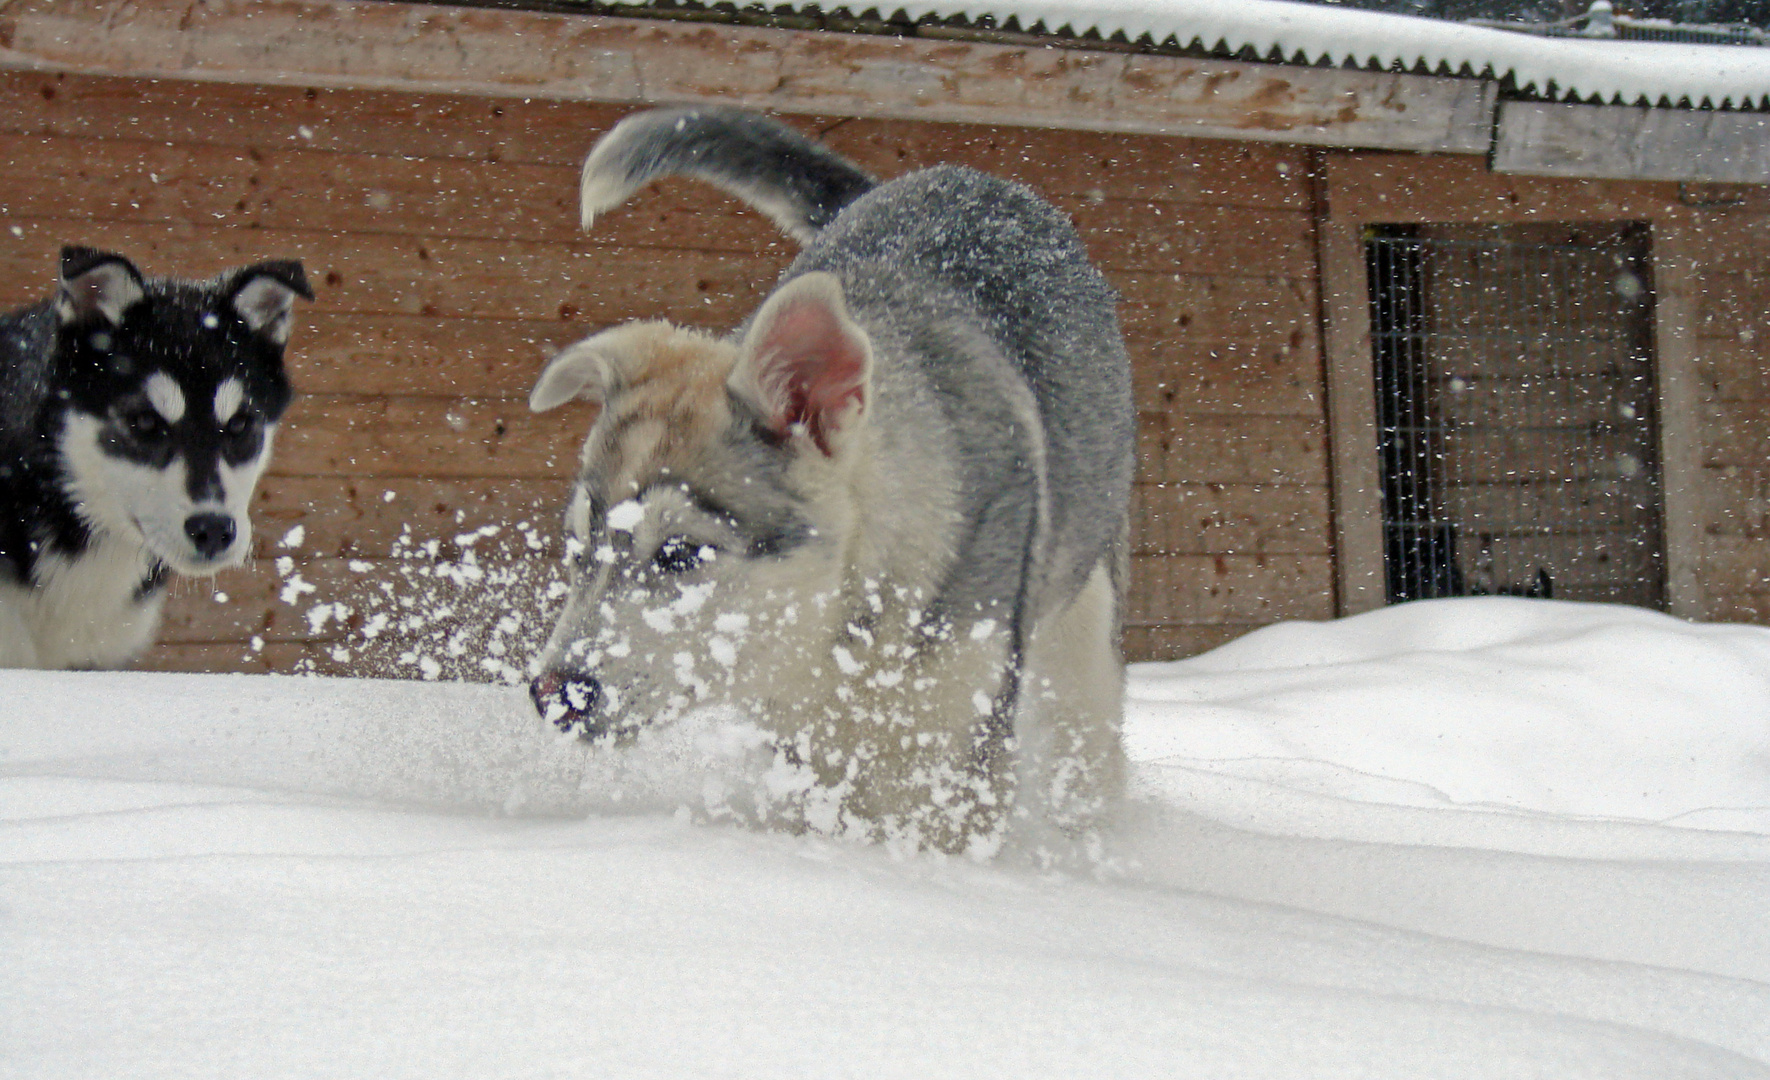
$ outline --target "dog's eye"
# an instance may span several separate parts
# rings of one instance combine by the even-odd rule
[[[681,574],[695,570],[714,557],[716,549],[709,545],[705,545],[684,536],[672,536],[667,538],[659,548],[653,560],[653,566],[663,574]]]
[[[242,436],[248,434],[253,428],[253,418],[245,412],[236,412],[223,426],[223,431],[230,436]]]
[[[153,440],[165,436],[169,430],[167,423],[155,410],[145,408],[132,411],[123,418],[123,423],[127,431],[133,436],[142,440]]]

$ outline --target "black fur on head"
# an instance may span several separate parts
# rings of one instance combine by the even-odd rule
[[[54,354],[59,384],[75,406],[100,417],[140,390],[144,379],[155,371],[169,374],[192,398],[207,401],[226,379],[239,380],[252,427],[259,429],[280,419],[292,396],[282,360],[294,299],[314,297],[301,263],[283,259],[231,270],[205,283],[146,278],[124,256],[72,245],[63,249]],[[256,433],[240,449],[256,452]]]

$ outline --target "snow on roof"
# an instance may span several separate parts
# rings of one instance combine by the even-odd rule
[[[1042,24],[1050,30],[1161,42],[1284,58],[1291,62],[1439,72],[1512,79],[1519,90],[1544,96],[1608,102],[1743,108],[1770,107],[1770,50],[1740,46],[1546,37],[1439,20],[1283,0],[901,0],[893,6],[909,16],[990,20],[999,26],[1014,18],[1022,28]]]

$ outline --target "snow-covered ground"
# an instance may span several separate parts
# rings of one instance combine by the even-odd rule
[[[750,831],[716,820],[745,791],[746,740],[715,718],[617,759],[550,738],[515,688],[447,684],[140,674],[0,673],[0,1077],[1275,1077],[1770,1077],[1770,629],[1687,624],[1636,609],[1500,598],[1418,602],[1335,623],[1277,625],[1191,661],[1133,669],[1127,731],[1134,786],[1107,863],[1094,872],[1049,873]]]

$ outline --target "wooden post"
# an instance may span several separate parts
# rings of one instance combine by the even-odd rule
[[[1333,218],[1330,214],[1318,222],[1328,408],[1338,614],[1349,615],[1381,607],[1385,602],[1384,552],[1367,277],[1361,223]]]
[[[1705,615],[1704,595],[1699,574],[1702,551],[1702,488],[1701,391],[1696,368],[1696,250],[1689,226],[1661,221],[1652,225],[1657,401],[1663,495],[1662,505],[1668,610],[1676,616],[1695,619]]]

